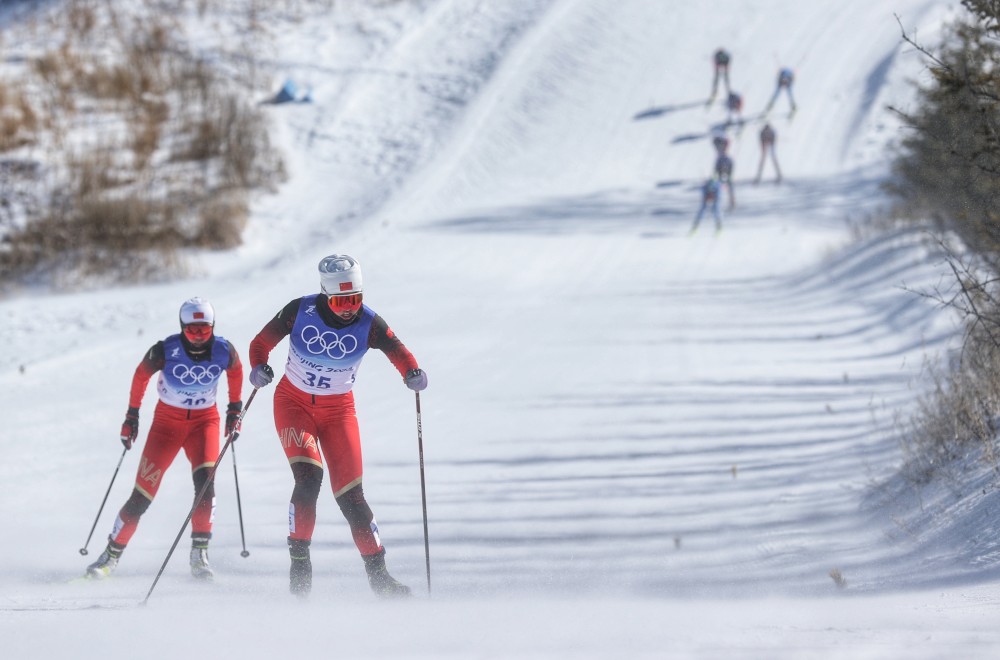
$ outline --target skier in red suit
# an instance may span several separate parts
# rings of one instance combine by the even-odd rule
[[[242,364],[236,351],[227,340],[214,334],[215,312],[209,301],[196,297],[185,302],[179,310],[181,333],[170,336],[152,346],[134,372],[127,411],[120,438],[127,450],[131,448],[138,434],[139,409],[148,383],[153,374],[160,372],[157,384],[159,398],[138,468],[133,492],[119,512],[105,550],[87,570],[89,577],[104,578],[114,570],[122,553],[136,530],[140,518],[155,497],[165,473],[182,448],[191,465],[195,494],[201,491],[218,457],[220,444],[220,418],[216,403],[217,386],[224,372],[227,378],[229,399],[226,421],[226,436],[233,431],[241,410]],[[192,516],[192,547],[190,555],[191,572],[196,578],[211,579],[214,574],[209,564],[207,550],[211,534],[215,505],[214,486],[210,484]]]
[[[265,325],[250,344],[251,384],[258,389],[271,383],[274,372],[267,363],[270,352],[284,338],[289,336],[289,352],[284,374],[277,386],[273,400],[275,427],[295,480],[289,507],[290,590],[294,595],[307,596],[312,587],[312,568],[309,547],[316,522],[316,503],[327,463],[334,497],[350,527],[353,539],[364,561],[370,587],[380,597],[407,596],[411,591],[387,572],[378,526],[363,493],[361,443],[352,390],[360,363],[369,348],[383,351],[410,389],[418,392],[427,386],[427,378],[415,359],[382,318],[364,304],[361,269],[357,261],[346,255],[331,255],[319,262],[321,292],[292,300]]]

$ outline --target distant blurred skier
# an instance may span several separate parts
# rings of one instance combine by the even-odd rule
[[[139,409],[148,383],[154,373],[160,372],[157,384],[159,399],[140,460],[133,492],[119,512],[105,550],[87,569],[87,575],[96,578],[106,577],[114,570],[123,551],[136,530],[140,518],[152,502],[162,482],[162,478],[181,448],[191,464],[195,495],[203,488],[218,457],[220,445],[220,417],[216,405],[218,383],[225,372],[229,397],[225,429],[227,437],[234,429],[242,409],[241,394],[243,371],[237,352],[227,340],[214,334],[215,310],[208,300],[196,297],[183,302],[179,314],[181,331],[153,345],[135,370],[130,391],[129,406],[119,437],[126,449],[131,448],[138,434]],[[208,563],[207,547],[211,536],[215,505],[214,485],[210,484],[192,516],[190,566],[193,577],[210,580],[214,574]]]
[[[720,78],[724,81],[726,92],[730,91],[729,75],[730,55],[725,49],[718,48],[713,55],[714,72],[711,91],[708,102],[709,106],[717,95]]]
[[[754,182],[756,184],[760,182],[767,157],[769,154],[772,160],[776,173],[776,183],[780,183],[782,179],[781,173],[775,151],[776,137],[775,129],[767,122],[760,132],[761,156],[757,173]]]
[[[401,375],[407,388],[419,392],[427,386],[427,377],[413,356],[381,317],[363,303],[362,273],[359,263],[348,255],[330,255],[319,263],[321,292],[292,300],[271,319],[250,344],[251,384],[260,389],[273,380],[273,369],[266,363],[271,350],[288,335],[290,341],[285,373],[277,385],[273,400],[275,427],[295,481],[289,508],[290,592],[305,597],[312,589],[312,568],[309,548],[316,523],[316,505],[323,479],[325,458],[335,499],[349,525],[355,544],[363,559],[371,589],[380,597],[408,596],[411,590],[388,574],[378,528],[363,491],[361,441],[352,388],[363,357],[372,348],[382,351]]]
[[[733,172],[733,161],[731,157],[726,154],[722,154],[717,157],[714,167],[715,178],[727,189],[729,197],[729,204],[728,209],[731,210],[735,207],[735,200],[732,176]]]
[[[742,117],[743,99],[741,95],[732,91],[728,96],[726,104],[727,112],[727,124],[736,124],[742,126],[743,121]]]
[[[790,109],[793,114],[796,110],[796,106],[792,92],[792,87],[794,80],[794,72],[789,68],[782,68],[779,72],[775,91],[767,106],[766,111],[770,111],[782,90],[785,90],[790,104]]]
[[[701,189],[702,194],[701,205],[690,230],[691,235],[696,231],[706,210],[710,209],[715,221],[716,232],[721,230],[721,217],[719,207],[720,188],[719,183],[716,179],[711,178],[704,183]]]
[[[718,130],[713,133],[712,143],[718,157],[719,156],[726,154],[730,143],[729,138],[724,131]]]

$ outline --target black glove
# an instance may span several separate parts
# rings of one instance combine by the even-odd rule
[[[410,389],[418,392],[423,390],[427,387],[428,381],[427,375],[420,368],[408,370],[404,379],[406,386]]]
[[[139,409],[135,407],[129,407],[127,411],[126,416],[121,428],[120,439],[123,445],[127,450],[131,448],[138,434],[139,416]]]
[[[242,401],[236,401],[228,404],[226,416],[225,429],[225,433],[226,437],[231,436],[234,432],[238,430],[238,425],[240,416],[242,409]]]
[[[262,388],[269,384],[273,379],[273,371],[269,365],[265,364],[259,364],[252,369],[249,379],[251,384],[256,388]]]

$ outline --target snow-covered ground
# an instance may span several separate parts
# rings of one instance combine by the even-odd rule
[[[912,492],[892,477],[903,459],[893,431],[926,386],[923,365],[956,344],[956,320],[913,291],[947,285],[947,271],[916,235],[896,234],[854,241],[847,225],[885,204],[878,190],[899,126],[884,107],[914,102],[908,80],[924,73],[919,55],[901,42],[899,23],[931,42],[951,9],[943,1],[775,0],[674,3],[639,0],[428,0],[369,6],[343,2],[295,21],[275,22],[259,52],[278,86],[287,76],[312,89],[313,102],[269,108],[292,175],[276,196],[259,198],[243,246],[231,253],[194,256],[192,277],[176,283],[82,292],[28,293],[0,301],[0,389],[4,411],[0,551],[0,623],[5,657],[159,658],[194,653],[254,658],[325,653],[339,657],[516,658],[604,657],[907,658],[994,657],[998,646],[996,517],[989,471],[970,461],[967,479]],[[192,582],[186,564],[186,536],[145,607],[143,600],[191,504],[186,461],[178,458],[111,580],[73,581],[96,554],[131,486],[139,452],[128,452],[85,558],[79,554],[122,450],[117,438],[132,372],[149,344],[175,331],[179,303],[194,294],[209,297],[218,310],[217,332],[233,341],[245,359],[249,340],[283,304],[318,287],[316,263],[334,251],[355,255],[365,267],[366,302],[385,317],[429,373],[430,387],[422,396],[433,596],[427,597],[414,398],[381,354],[369,354],[356,390],[366,458],[365,491],[379,521],[391,571],[419,594],[411,602],[375,602],[341,514],[324,486],[313,549],[316,582],[308,603],[287,594],[286,506],[293,482],[272,427],[271,388],[258,392],[236,447],[248,557],[243,559],[230,456],[220,465],[211,586]],[[689,236],[701,184],[713,168],[710,131],[726,127],[723,106],[706,107],[713,51],[722,45],[733,53],[731,84],[744,95],[745,126],[730,128],[738,204],[715,235],[710,218]],[[759,157],[757,133],[780,66],[796,70],[794,119],[781,97],[772,113],[785,182],[751,185]],[[238,38],[211,21],[204,48]],[[140,417],[145,435],[156,394],[150,386]],[[285,343],[271,361],[283,365]]]

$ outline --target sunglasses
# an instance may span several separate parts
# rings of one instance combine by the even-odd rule
[[[363,297],[361,292],[357,293],[342,295],[333,295],[328,297],[328,304],[331,310],[335,312],[352,311],[360,307]]]
[[[213,329],[212,325],[205,323],[191,323],[184,326],[183,331],[186,337],[190,340],[202,340],[207,339],[212,336]]]

